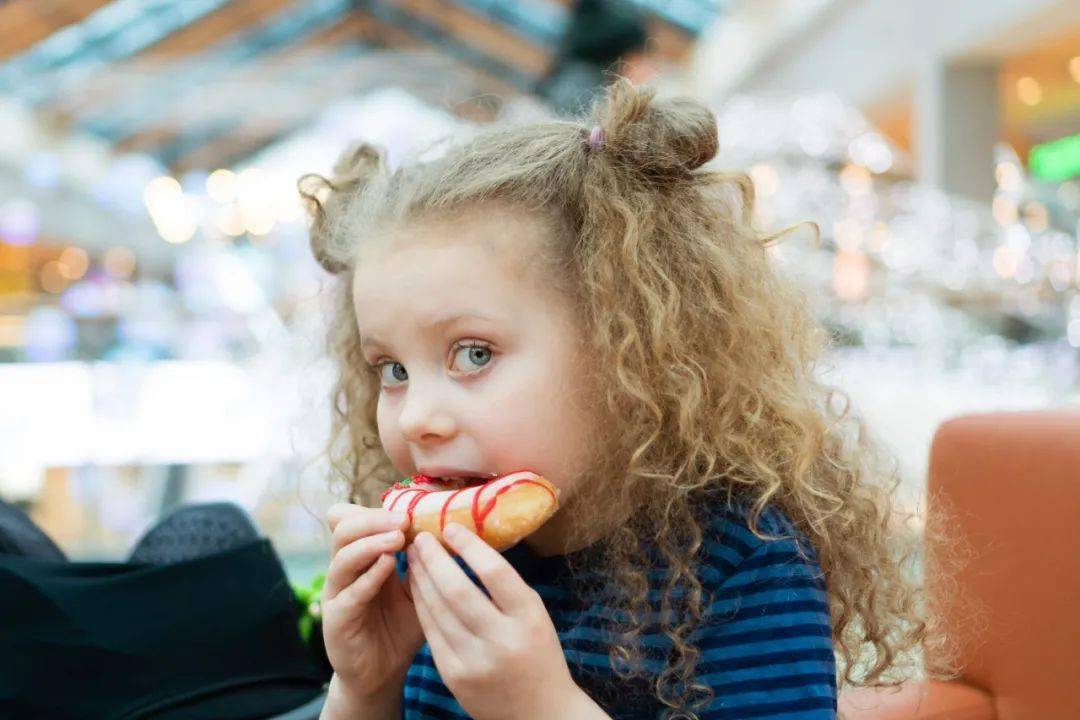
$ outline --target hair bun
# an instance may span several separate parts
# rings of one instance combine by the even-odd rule
[[[604,152],[609,152],[650,176],[662,179],[685,177],[692,171],[715,157],[719,147],[717,123],[713,113],[698,101],[684,97],[654,100],[655,89],[645,86],[637,86],[625,78],[620,77],[608,87],[594,107],[592,115],[604,132]]]
[[[337,206],[349,202],[382,168],[382,157],[377,147],[367,143],[353,143],[340,155],[333,168],[333,175],[330,179],[318,174],[308,174],[301,177],[297,183],[299,194],[307,203],[313,221],[310,230],[310,241],[314,257],[321,266],[330,273],[340,273],[348,267],[347,256],[334,247],[333,234],[327,223],[328,212]]]

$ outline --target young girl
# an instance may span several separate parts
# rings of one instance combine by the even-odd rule
[[[798,289],[774,272],[765,238],[752,225],[753,193],[748,176],[700,170],[718,151],[717,127],[710,111],[690,100],[655,101],[651,92],[620,79],[596,105],[588,122],[553,121],[489,130],[432,161],[386,171],[378,151],[365,145],[346,152],[331,179],[308,175],[300,184],[313,209],[312,248],[322,266],[340,278],[332,347],[341,371],[334,395],[336,464],[352,487],[350,501],[328,511],[334,547],[323,596],[324,637],[334,674],[323,718],[740,718],[808,720],[836,717],[837,681],[880,684],[937,630],[921,587],[906,575],[896,533],[885,464],[854,418],[831,402],[839,392],[820,383],[812,372],[828,341]],[[406,474],[491,476],[524,468],[536,471],[560,488],[561,509],[543,528],[502,554],[458,524],[445,529],[455,559],[428,533],[404,551],[404,518],[380,509],[379,493]]]

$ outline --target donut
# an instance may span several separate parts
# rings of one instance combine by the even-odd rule
[[[396,483],[381,494],[382,507],[387,510],[406,513],[409,519],[405,533],[407,545],[422,531],[429,531],[452,553],[453,551],[443,537],[443,530],[449,522],[456,522],[473,531],[489,545],[499,551],[509,548],[536,530],[552,516],[558,507],[558,490],[547,479],[530,471],[518,471],[496,477],[487,481],[430,477],[426,475],[415,475]]]

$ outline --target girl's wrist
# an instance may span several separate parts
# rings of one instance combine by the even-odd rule
[[[392,684],[376,694],[365,695],[353,693],[335,672],[331,679],[324,707],[319,720],[396,720],[400,717],[403,683]]]
[[[564,697],[563,704],[558,713],[549,717],[573,717],[579,720],[611,720],[610,716],[578,685],[574,684]]]

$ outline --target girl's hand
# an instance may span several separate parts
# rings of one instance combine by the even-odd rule
[[[402,581],[396,576],[394,553],[403,549],[406,517],[396,520],[387,510],[340,503],[328,509],[328,522],[333,538],[331,562],[326,575],[321,606],[325,647],[343,693],[354,698],[365,698],[377,695],[402,682],[409,665],[423,642],[423,633],[412,602]]]
[[[443,533],[449,545],[463,558],[492,596],[489,600],[429,532],[420,533],[409,550],[409,581],[416,610],[440,677],[464,709],[476,720],[500,720],[504,718],[563,718],[569,702],[577,702],[582,692],[571,677],[556,630],[539,594],[529,587],[512,566],[502,556],[461,524],[449,523]]]

